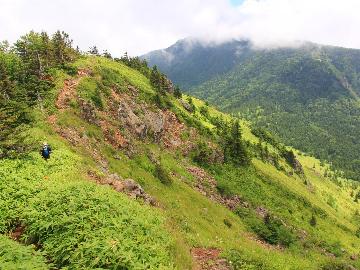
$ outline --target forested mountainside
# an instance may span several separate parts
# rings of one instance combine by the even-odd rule
[[[145,60],[126,56],[114,60],[108,52],[100,54],[94,46],[87,54],[75,49],[66,32],[57,32],[53,35],[32,32],[20,38],[14,45],[2,44],[0,52],[0,150],[0,269],[259,269],[360,269],[360,215],[359,211],[360,183],[343,178],[332,171],[329,165],[283,144],[268,131],[253,126],[245,120],[222,113],[200,100],[184,95],[158,68],[149,68]],[[43,160],[38,151],[45,140],[53,149],[49,160]]]
[[[235,41],[228,43],[218,44],[211,44],[204,45],[196,39],[184,39],[177,42],[167,49],[154,51],[141,57],[149,62],[150,65],[156,65],[176,83],[180,85],[185,89],[190,89],[193,87],[201,84],[220,74],[223,74],[229,71],[237,64],[239,60],[237,56],[241,53],[241,58],[247,59],[248,54],[251,54],[251,44],[247,41]]]
[[[359,103],[360,87],[360,50],[340,48],[307,43],[299,47],[294,48],[260,49],[252,48],[250,42],[234,41],[220,45],[202,45],[202,43],[184,39],[167,49],[150,53],[144,56],[151,65],[156,65],[167,74],[176,83],[185,88],[188,92],[206,100],[223,111],[244,117],[251,121],[258,127],[263,127],[271,131],[286,143],[323,160],[328,160],[339,173],[354,179],[360,180],[360,107]]]

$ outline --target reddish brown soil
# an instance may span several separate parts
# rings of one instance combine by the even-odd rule
[[[47,120],[50,124],[54,126],[56,123],[57,119],[56,115],[50,115]]]
[[[76,98],[76,87],[79,83],[81,79],[82,78],[89,75],[91,71],[87,70],[79,70],[77,74],[77,77],[73,79],[66,79],[64,83],[64,86],[61,90],[58,96],[55,104],[58,109],[63,110],[69,107],[69,103],[71,99]]]
[[[221,251],[219,249],[213,248],[194,248],[190,251],[194,259],[195,263],[195,265],[194,270],[230,270],[230,267],[226,260],[219,257]]]
[[[20,225],[18,226],[17,226],[15,230],[10,233],[10,238],[14,240],[19,242],[22,235],[25,229],[25,226],[21,225]]]
[[[128,141],[120,132],[117,128],[111,125],[108,121],[102,120],[100,122],[100,126],[104,135],[105,139],[106,142],[110,144],[116,148],[120,149],[125,147],[128,146]]]

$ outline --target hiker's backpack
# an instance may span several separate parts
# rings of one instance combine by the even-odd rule
[[[48,146],[44,146],[42,150],[42,156],[46,159],[48,159],[50,156],[50,151]]]

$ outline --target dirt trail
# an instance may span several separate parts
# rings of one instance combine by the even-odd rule
[[[65,127],[61,127],[56,124],[57,119],[56,115],[50,115],[47,120],[58,134],[65,139],[75,146],[83,146],[86,150],[97,162],[103,171],[107,172],[108,168],[108,164],[105,158],[92,146],[92,142],[89,137],[83,135],[85,130],[76,130],[73,128]],[[91,75],[91,70],[85,69],[79,69],[75,78],[65,80],[63,88],[60,91],[55,104],[60,111],[64,111],[65,109],[69,108],[69,104],[70,100],[77,97],[76,88],[82,78],[86,77]]]
[[[194,248],[190,251],[196,263],[194,270],[229,270],[231,269],[229,265],[225,259],[219,257],[221,251],[219,249],[213,248]]]
[[[98,168],[104,175],[100,176],[94,171],[88,171],[87,175],[88,179],[94,181],[98,184],[111,186],[115,190],[126,194],[130,197],[136,199],[140,198],[147,204],[154,206],[159,206],[155,199],[145,192],[141,186],[132,179],[122,179],[119,175],[110,173],[108,162],[106,158],[97,147],[98,141],[94,138],[87,136],[84,128],[61,127],[57,123],[57,117],[55,114],[49,116],[47,120],[48,122],[58,134],[72,145],[77,147],[81,147],[90,156],[96,161]],[[77,99],[82,107],[83,110],[86,105],[87,104],[77,96],[76,88],[82,78],[91,75],[91,71],[82,69],[78,71],[76,78],[64,80],[64,86],[61,90],[56,101],[56,106],[61,113],[68,108],[70,100]],[[117,148],[122,148],[127,146],[128,142],[116,128],[108,121],[95,119],[97,124],[102,130],[104,135],[105,141]],[[92,108],[90,107],[88,112],[83,118],[89,122],[88,116],[92,113]],[[109,116],[102,112],[98,112],[104,120]],[[18,231],[14,231],[12,238],[17,238],[19,233]]]
[[[56,106],[59,110],[63,110],[69,107],[69,103],[71,99],[76,98],[76,88],[82,78],[90,75],[90,71],[85,69],[79,69],[77,73],[77,78],[67,79],[64,82],[64,86],[61,90],[58,96],[55,104]]]

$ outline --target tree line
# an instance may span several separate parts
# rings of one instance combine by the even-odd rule
[[[69,69],[68,63],[74,61],[80,54],[78,49],[73,48],[72,41],[67,33],[59,31],[50,36],[45,32],[39,33],[32,31],[21,37],[12,46],[6,41],[0,42],[0,157],[10,156],[23,151],[25,147],[22,136],[24,130],[32,121],[31,108],[42,103],[45,98],[47,93],[53,86],[52,72],[56,68],[65,69]]]

